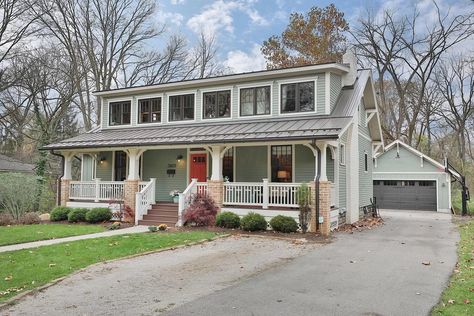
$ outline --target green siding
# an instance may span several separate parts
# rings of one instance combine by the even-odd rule
[[[93,159],[90,155],[86,154],[84,154],[82,158],[82,162],[81,179],[83,181],[89,181],[93,180],[93,165],[94,161]]]
[[[370,200],[373,196],[373,186],[372,175],[373,169],[372,150],[372,146],[371,141],[359,135],[359,206],[365,206],[370,204]],[[367,153],[368,157],[367,163],[368,167],[368,172],[365,171],[365,153]]]
[[[336,104],[337,99],[341,90],[342,82],[342,77],[336,74],[331,73],[330,76],[330,107],[331,113],[334,108]]]
[[[150,178],[156,178],[156,199],[159,201],[170,201],[173,199],[169,196],[169,192],[176,189],[182,191],[187,187],[186,174],[187,159],[183,159],[178,163],[175,158],[179,155],[187,157],[186,152],[187,153],[186,149],[168,149],[166,150],[152,150],[144,152],[143,161],[143,174],[142,179],[146,181]],[[176,164],[176,174],[173,176],[167,176],[168,164]],[[171,167],[171,165],[169,169],[175,169]]]
[[[346,166],[348,161],[347,148],[346,149],[346,165],[341,165],[338,161],[337,163],[339,170],[339,207],[342,208],[347,208],[347,183],[346,170],[347,170]],[[347,145],[347,131],[341,135],[340,140],[343,143]]]
[[[267,146],[253,146],[249,147],[236,147],[236,155],[234,159],[236,160],[236,175],[234,175],[236,182],[261,182],[265,178],[269,178],[268,171],[268,151]]]
[[[442,168],[433,164],[424,158],[423,163],[423,167],[421,167],[421,158],[401,145],[399,147],[399,158],[397,158],[397,150],[396,145],[389,150],[381,155],[377,159],[377,166],[374,170],[374,180],[437,180],[437,188],[438,210],[449,210],[449,192],[450,182]]]
[[[317,107],[316,107],[318,115],[319,114],[326,114],[325,97],[325,75],[320,73],[317,77],[316,98]]]
[[[99,161],[97,161],[96,170],[96,178],[98,178],[104,181],[112,181],[112,161],[113,157],[112,152],[108,151],[110,152],[101,152],[97,155]],[[100,164],[100,159],[101,157],[106,159],[101,163]]]
[[[332,157],[332,156],[331,152],[329,148],[327,148],[326,155],[326,166],[327,164],[326,171],[328,180],[334,183],[335,172],[334,171],[334,160]]]
[[[305,146],[301,145],[295,145],[295,182],[301,183],[306,182],[313,181],[315,176],[315,159],[313,154],[311,150]]]

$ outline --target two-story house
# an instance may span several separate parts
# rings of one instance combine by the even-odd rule
[[[44,147],[64,156],[64,174],[61,187],[61,204],[91,206],[121,200],[135,210],[136,224],[166,223],[179,225],[193,192],[207,192],[223,210],[231,210],[242,216],[251,211],[261,213],[268,218],[282,213],[298,218],[297,190],[301,183],[307,183],[312,189],[314,202],[311,227],[313,231],[318,227],[324,233],[329,233],[331,219],[351,223],[358,220],[361,212],[373,196],[372,175],[373,153],[383,145],[374,89],[370,70],[357,70],[355,57],[349,51],[341,63],[329,63],[275,70],[269,70],[95,92],[100,104],[101,122],[99,127],[87,133]],[[74,156],[82,158],[81,179],[71,180],[71,162]],[[173,205],[170,191],[180,191],[178,204]]]

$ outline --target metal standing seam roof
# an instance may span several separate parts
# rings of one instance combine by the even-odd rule
[[[278,118],[261,120],[209,123],[205,122],[182,125],[162,125],[154,127],[135,127],[131,128],[95,130],[91,132],[82,134],[76,137],[43,147],[42,149],[72,149],[110,147],[121,147],[186,144],[198,144],[248,142],[252,142],[276,140],[289,140],[323,138],[337,138],[342,129],[350,123],[351,117],[316,116],[294,118]]]

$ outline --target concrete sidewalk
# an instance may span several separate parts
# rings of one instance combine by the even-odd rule
[[[103,232],[91,234],[75,236],[47,240],[37,241],[25,243],[10,245],[0,247],[0,253],[4,252],[24,249],[35,248],[43,246],[79,240],[89,239],[101,237],[105,237],[136,233],[142,233],[148,231],[147,226],[135,226],[116,230],[111,230]]]

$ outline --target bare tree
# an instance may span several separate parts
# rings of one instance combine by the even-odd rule
[[[409,144],[413,144],[414,136],[420,132],[420,121],[426,122],[430,120],[420,117],[425,114],[430,114],[434,112],[424,110],[422,106],[431,106],[425,102],[425,94],[436,66],[449,49],[470,37],[474,34],[474,12],[453,16],[450,12],[442,13],[436,2],[432,2],[436,13],[436,22],[426,26],[419,19],[419,13],[417,9],[412,16],[401,16],[389,11],[385,11],[380,19],[369,13],[366,18],[361,19],[358,26],[351,31],[360,56],[364,62],[377,70],[381,107],[388,108],[385,82],[389,79],[394,84],[398,99],[397,113],[393,113],[394,126],[390,133],[394,139],[405,136]]]

